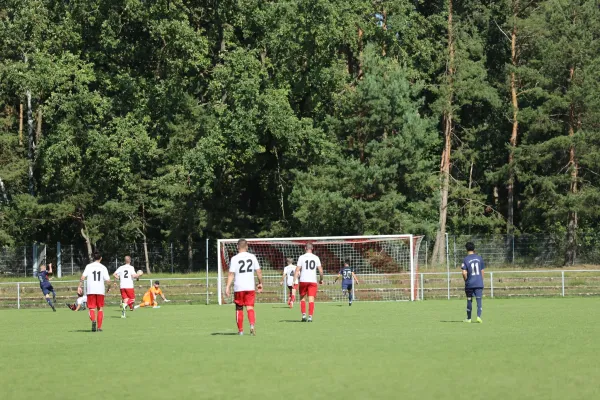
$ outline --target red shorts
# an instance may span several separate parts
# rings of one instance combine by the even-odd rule
[[[128,289],[121,288],[120,291],[122,299],[135,299],[135,295],[134,290],[133,288],[126,288]]]
[[[88,294],[87,297],[87,304],[89,309],[92,309],[104,307],[104,303],[105,295],[99,294]]]
[[[234,303],[239,306],[254,306],[255,300],[255,291],[240,291],[234,293]]]
[[[318,289],[317,283],[311,282],[300,282],[299,285],[299,293],[301,297],[308,295],[309,296],[315,297],[317,293],[317,289]]]
[[[298,289],[298,284],[296,284],[292,285],[294,286],[290,285],[287,286],[290,291],[293,289]]]

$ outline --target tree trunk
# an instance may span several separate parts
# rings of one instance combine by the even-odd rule
[[[576,118],[575,113],[575,105],[571,103],[569,113],[569,136],[571,140],[569,155],[569,162],[571,178],[569,193],[574,196],[578,191],[578,164],[575,152],[575,147],[573,142],[575,131]],[[576,210],[570,209],[568,213],[567,234],[567,244],[565,258],[565,265],[574,265],[576,258],[576,251],[577,243],[576,236],[578,225],[578,215]],[[571,67],[570,72],[570,82],[573,82],[574,72],[574,67]]]
[[[285,195],[284,186],[284,182],[281,176],[280,162],[278,152],[276,147],[274,147],[274,152],[277,162],[277,184],[279,189],[280,199],[279,199],[282,215],[282,220],[286,222],[285,205],[284,199]]]
[[[91,242],[86,230],[85,224],[81,224],[83,225],[80,232],[85,241],[90,262],[93,261],[93,252]]]
[[[147,237],[143,232],[143,241],[145,260],[146,268],[146,272],[147,274],[151,274],[150,264],[149,259],[148,249],[147,242]]]
[[[23,144],[23,105],[21,102],[19,110],[19,145],[22,146]]]
[[[468,232],[469,236],[471,234],[472,218],[472,202],[470,199],[468,209],[469,221]],[[472,160],[471,163],[469,173],[469,180],[468,184],[469,194],[471,193],[472,185],[472,179],[473,173],[474,163]]]
[[[4,203],[8,203],[8,199],[3,180],[0,177],[0,189],[2,192],[3,199]]]
[[[519,7],[519,0],[516,0],[513,5],[513,24],[511,36],[511,61],[513,69],[510,75],[510,82],[512,106],[513,115],[512,120],[512,130],[510,140],[510,148],[508,162],[508,167],[507,202],[507,235],[512,235],[514,232],[514,185],[515,181],[514,160],[514,155],[517,144],[518,130],[518,118],[519,108],[517,90],[516,74],[514,69],[517,67],[517,58],[516,49],[517,31],[516,20]]]
[[[39,145],[42,134],[42,110],[40,106],[37,111],[37,120],[36,139],[36,143]]]
[[[448,95],[446,109],[443,115],[444,137],[444,149],[442,153],[440,168],[441,177],[440,194],[439,221],[439,227],[437,234],[432,256],[432,262],[439,265],[443,263],[445,252],[445,239],[447,216],[448,197],[450,176],[451,144],[453,129],[453,114],[452,110],[453,100],[453,79],[455,71],[454,62],[453,21],[452,23],[453,11],[452,12],[453,5],[452,0],[448,0],[448,51],[449,61],[446,76],[448,88]]]
[[[193,272],[193,242],[192,233],[189,233],[187,237],[188,253],[188,272]]]
[[[29,89],[26,92],[27,101],[27,105],[28,135],[28,159],[29,163],[28,174],[28,180],[29,192],[31,196],[34,196],[33,166],[34,150],[35,143],[34,142],[34,137],[33,120],[31,102],[31,93]]]

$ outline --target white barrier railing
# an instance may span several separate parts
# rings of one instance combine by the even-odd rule
[[[483,295],[491,297],[547,296],[581,296],[600,295],[600,270],[523,270],[497,271],[486,272],[485,280],[487,287]],[[387,301],[408,300],[410,293],[409,273],[401,274],[383,274],[357,275],[362,284],[354,287],[354,298],[359,301]],[[167,298],[173,299],[177,302],[204,302],[208,304],[218,304],[218,277],[158,278]],[[420,299],[462,297],[464,286],[461,272],[420,272],[418,278]],[[0,282],[0,307],[15,307],[19,309],[28,306],[42,306],[46,304],[41,295],[38,282]],[[267,292],[262,299],[266,301],[286,303],[287,299],[287,287],[279,285],[281,275],[265,275],[263,278]],[[325,284],[319,288],[322,298],[331,301],[343,301],[339,282],[333,285],[334,275],[326,275]],[[75,301],[76,296],[75,289],[79,281],[73,280],[59,281],[54,279],[53,284],[61,300]],[[155,279],[151,278],[142,278],[136,284],[136,289],[141,290],[151,287]],[[119,290],[110,290],[109,302],[118,302]]]

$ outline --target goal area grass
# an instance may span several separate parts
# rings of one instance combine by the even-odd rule
[[[231,305],[215,307],[163,304],[160,309],[145,308],[129,312],[125,320],[116,306],[106,307],[103,332],[91,333],[88,312],[74,312],[63,306],[54,313],[49,309],[1,310],[0,339],[2,343],[2,399],[104,399],[119,398],[142,399],[441,399],[482,398],[489,399],[592,399],[600,396],[597,378],[600,374],[597,356],[600,352],[598,308],[598,298],[533,298],[529,299],[483,299],[483,324],[463,324],[465,304],[463,300],[412,302],[356,303],[317,303],[314,323],[301,323],[298,305],[291,310],[284,305],[256,304],[257,336],[237,336],[234,309]],[[250,327],[245,315],[246,332]]]

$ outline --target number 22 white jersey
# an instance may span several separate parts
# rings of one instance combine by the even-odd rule
[[[133,275],[135,272],[134,268],[131,265],[127,264],[119,267],[115,272],[115,274],[119,275],[120,281],[120,289],[130,289],[134,288]]]
[[[299,257],[297,264],[301,269],[301,272],[299,282],[306,282],[317,283],[317,267],[321,267],[321,263],[319,257],[312,253],[306,253]]]
[[[98,262],[94,262],[87,265],[82,275],[87,279],[87,295],[96,294],[105,295],[105,281],[111,281],[106,267],[102,264]]]
[[[255,286],[254,271],[260,269],[260,265],[255,255],[247,252],[241,252],[231,258],[229,272],[235,273],[234,284],[234,292],[247,291],[255,291]]]

